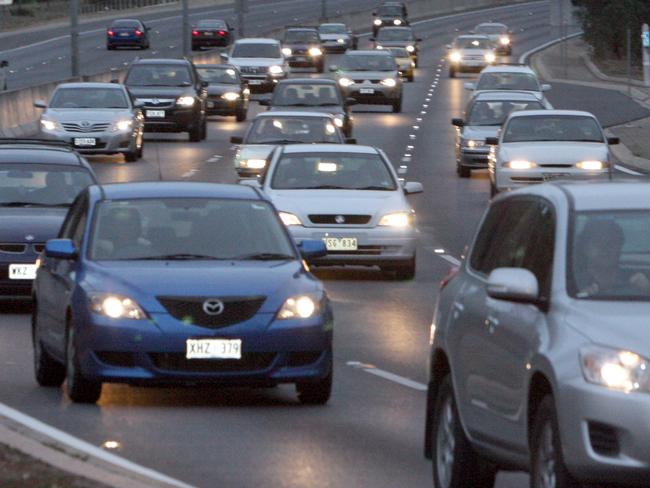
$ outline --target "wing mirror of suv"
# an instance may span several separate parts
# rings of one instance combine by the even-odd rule
[[[550,84],[542,84],[541,87],[541,91],[543,92],[550,91],[552,87]]]
[[[489,274],[487,285],[487,294],[492,298],[509,301],[524,303],[531,303],[535,304],[539,303],[539,287],[537,279],[531,271],[521,268],[511,268],[505,267],[495,269]]]
[[[409,181],[411,182],[407,182],[403,183],[403,191],[405,195],[410,195],[424,192],[423,185],[419,182]]]
[[[331,72],[335,72],[338,71],[338,66],[336,65],[330,65],[329,67],[329,71]]]
[[[459,127],[459,128],[464,126],[464,120],[460,118],[452,118],[451,124],[454,126]]]
[[[71,239],[51,239],[46,242],[45,249],[45,255],[48,257],[60,259],[73,259],[77,257],[77,252]]]
[[[618,137],[608,137],[607,139],[607,143],[610,145],[616,145],[620,144],[620,138]]]
[[[233,144],[242,144],[243,142],[243,137],[239,136],[231,136],[230,141]]]
[[[499,144],[499,140],[498,137],[487,137],[485,140],[485,144],[488,145],[492,146],[496,146]]]
[[[297,244],[301,254],[304,259],[308,261],[316,258],[323,257],[327,255],[327,250],[324,241],[320,240],[304,240]]]
[[[467,90],[471,91],[475,89],[475,83],[471,82],[468,82],[464,83],[464,88]]]
[[[41,100],[37,100],[32,104],[37,108],[46,109],[47,107],[47,105],[45,101]]]
[[[229,59],[229,55],[226,53],[220,53],[220,55],[219,56],[222,61],[227,62],[228,62]]]

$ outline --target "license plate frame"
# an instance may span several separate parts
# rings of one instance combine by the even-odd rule
[[[559,179],[569,178],[571,177],[571,173],[561,173],[556,172],[552,173],[543,173],[542,176],[544,181],[551,181]]]
[[[375,94],[375,89],[373,88],[360,88],[359,93],[361,94],[365,94],[370,95]]]
[[[251,85],[261,85],[263,82],[263,80],[254,79],[250,79],[249,81],[248,79],[248,84]]]
[[[73,145],[76,147],[96,147],[97,145],[97,140],[96,138],[88,137],[77,137],[73,139]]]
[[[145,113],[145,117],[148,118],[164,118],[165,116],[165,111],[163,110],[146,110]]]
[[[17,264],[10,264],[8,270],[8,276],[10,280],[34,280],[36,276],[37,269],[35,264],[23,263]]]
[[[239,360],[242,356],[242,339],[212,339],[198,338],[196,339],[186,339],[186,359],[190,360],[195,359],[212,359],[216,360],[223,359],[234,359]]]
[[[358,251],[358,237],[326,237],[322,239],[325,243],[327,251]]]

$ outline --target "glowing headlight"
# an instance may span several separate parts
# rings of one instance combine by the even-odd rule
[[[292,49],[288,48],[284,48],[283,47],[282,52],[285,56],[291,56],[292,54]]]
[[[400,25],[402,24],[402,20],[398,19],[396,19],[393,21],[394,25]]]
[[[494,53],[489,52],[487,53],[486,53],[484,57],[487,62],[489,63],[493,63],[496,59],[496,57]]]
[[[583,161],[576,164],[576,167],[583,170],[600,170],[604,169],[606,165],[602,162],[593,160],[595,161]]]
[[[345,44],[346,41],[343,39],[339,38],[338,40],[337,38],[337,43],[340,44]]]
[[[266,160],[262,159],[247,159],[249,160],[244,159],[239,161],[240,166],[243,167],[253,169],[263,169],[266,165]]]
[[[132,125],[132,121],[130,120],[120,120],[114,123],[115,130],[120,131],[126,131],[131,129]]]
[[[221,95],[221,99],[222,98],[228,101],[235,101],[240,98],[240,95],[238,93],[232,92],[228,92]]]
[[[379,26],[382,25],[382,20],[378,19],[375,19],[373,22],[373,23],[375,26]]]
[[[344,121],[342,117],[340,116],[336,116],[334,120],[335,125],[340,128],[342,128],[344,124]]]
[[[190,107],[194,105],[195,101],[194,97],[190,96],[182,96],[177,99],[176,104],[185,107]]]
[[[46,119],[41,119],[41,127],[43,130],[50,131],[56,130],[58,126],[57,122]]]
[[[272,65],[274,66],[270,66],[268,70],[271,75],[279,75],[283,74],[283,69],[281,66],[277,65]]]
[[[354,84],[354,81],[348,78],[343,78],[339,79],[339,84],[344,87],[348,87]]]
[[[455,62],[460,62],[462,59],[462,55],[461,53],[457,51],[454,51],[450,53],[449,57],[450,61]]]
[[[501,45],[506,46],[510,44],[510,38],[506,36],[504,36],[499,39]]]
[[[306,319],[318,314],[320,310],[320,302],[314,298],[308,295],[299,295],[287,299],[279,311],[277,317],[282,320],[287,319],[300,319],[298,318]]]
[[[413,214],[408,212],[398,212],[385,215],[381,218],[378,225],[382,226],[399,227],[407,227],[413,224]]]
[[[385,49],[382,47],[384,46],[379,45],[378,46],[377,44],[376,49],[381,50]]]
[[[279,212],[279,216],[282,221],[286,226],[301,225],[303,225],[302,224],[299,218],[295,215],[291,213],[285,212]]]
[[[595,346],[588,346],[581,350],[580,358],[583,374],[586,381],[626,392],[639,391],[650,392],[650,362],[644,358],[630,351],[624,351]]]
[[[387,78],[381,81],[382,86],[383,85],[389,87],[395,87],[397,83],[395,79],[391,78]]]
[[[521,170],[532,169],[536,167],[536,163],[524,160],[514,160],[509,162],[504,163],[504,167],[512,169]]]
[[[480,141],[472,140],[466,140],[463,142],[463,146],[464,146],[471,149],[484,146],[484,142]]]
[[[406,45],[406,49],[409,53],[413,53],[415,51],[415,47],[412,45],[408,45],[407,47]]]
[[[100,293],[90,295],[90,307],[93,312],[102,315],[115,319],[121,318],[128,319],[141,320],[146,318],[146,314],[138,304],[130,298],[118,295]]]
[[[322,51],[320,48],[314,47],[309,49],[309,55],[313,57],[317,57],[322,55]]]

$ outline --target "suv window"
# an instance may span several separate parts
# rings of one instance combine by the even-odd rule
[[[187,65],[183,64],[135,64],[130,69],[124,84],[131,86],[174,86],[178,87],[187,86],[191,86],[193,83],[192,69]]]

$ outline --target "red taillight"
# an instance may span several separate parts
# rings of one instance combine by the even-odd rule
[[[138,38],[139,37],[143,35],[143,32],[139,30],[135,30],[135,34]]]
[[[226,32],[222,30],[220,31],[218,31],[219,36],[225,36],[226,34]]]
[[[445,277],[441,280],[440,285],[440,290],[442,291],[449,283],[458,273],[460,268],[458,267],[454,267],[449,270],[449,271]]]
[[[199,36],[199,31],[195,30],[192,31],[192,36]]]
[[[107,34],[109,37],[113,37],[115,33],[113,32],[115,31],[109,30],[108,29]]]

